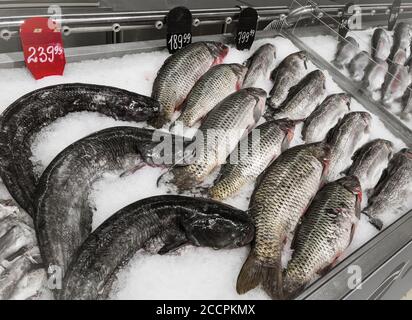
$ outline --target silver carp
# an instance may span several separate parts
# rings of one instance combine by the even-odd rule
[[[235,194],[248,182],[253,182],[264,170],[269,164],[281,154],[282,150],[287,148],[294,135],[295,122],[288,120],[273,120],[264,123],[256,128],[246,137],[239,142],[239,146],[233,151],[221,169],[219,176],[216,180],[215,184],[208,190],[211,197],[218,200],[222,200]],[[256,133],[260,138],[256,138]]]
[[[322,274],[331,269],[338,258],[349,245],[351,243],[356,225],[360,217],[360,208],[362,196],[362,192],[358,179],[352,175],[327,184],[319,191],[309,207],[303,218],[301,223],[296,232],[292,244],[293,254],[291,259],[284,274],[283,290],[284,298],[291,299],[301,292],[309,282],[315,278],[317,274]]]
[[[408,86],[410,82],[410,78],[409,76],[407,67],[393,63],[390,65],[388,73],[386,74],[384,82],[382,86],[382,91],[381,96],[382,102],[389,105],[393,101],[401,98]]]
[[[384,29],[380,28],[376,28],[373,34],[372,39],[372,57],[375,61],[377,59],[382,60],[386,60],[389,56],[391,49],[391,39],[387,32]]]
[[[227,157],[242,137],[241,133],[246,132],[254,127],[259,120],[264,111],[266,98],[266,93],[263,89],[257,88],[244,88],[232,94],[219,103],[209,114],[200,127],[196,135],[196,159],[188,165],[177,167],[171,170],[172,177],[171,182],[175,184],[179,189],[188,189],[204,181],[207,176],[215,167],[224,162]]]
[[[405,49],[403,49],[399,48],[397,52],[394,55],[392,62],[393,63],[401,65],[403,65],[405,64],[407,59],[407,55]]]
[[[402,97],[402,110],[400,116],[402,119],[407,120],[411,117],[412,111],[412,87],[410,84],[407,89],[405,91]]]
[[[341,117],[350,110],[351,96],[345,93],[331,94],[319,105],[305,121],[302,130],[302,136],[306,143],[318,142],[324,139],[328,131],[335,126]]]
[[[361,51],[353,58],[349,64],[348,68],[350,76],[356,81],[360,81],[364,78],[365,70],[371,60],[367,51]]]
[[[258,181],[250,202],[250,212],[255,225],[256,232],[255,239],[248,257],[241,270],[237,280],[237,293],[242,294],[262,284],[266,292],[274,298],[278,298],[281,290],[282,277],[281,256],[285,240],[289,233],[294,231],[300,218],[319,188],[330,154],[330,148],[324,142],[297,146],[284,152],[263,172]]]
[[[350,62],[355,56],[359,51],[359,45],[357,41],[352,37],[349,36],[345,38],[340,40],[337,47],[337,50],[335,58],[333,62],[338,68],[342,68],[348,65]]]
[[[228,47],[222,43],[216,42],[196,42],[185,47],[166,59],[164,63],[158,72],[153,84],[152,94],[152,98],[158,100],[162,108],[161,114],[156,118],[151,120],[150,124],[157,128],[161,127],[172,118],[174,111],[180,107],[193,87],[200,77],[214,65],[221,63],[223,59],[228,53]]]
[[[305,51],[299,51],[289,55],[272,71],[271,76],[271,80],[275,83],[269,94],[268,104],[271,108],[275,108],[279,107],[282,103],[288,96],[289,89],[297,84],[301,79],[307,68],[307,57]]]
[[[244,88],[248,87],[252,87],[256,85],[257,80],[266,74],[274,61],[276,57],[276,47],[273,45],[268,43],[263,45],[255,51],[255,52],[250,58],[246,60],[244,64],[248,69],[243,85]]]
[[[307,118],[315,109],[325,96],[326,91],[325,84],[326,78],[322,71],[318,70],[315,70],[306,75],[298,84],[290,89],[287,98],[279,108],[268,110],[268,118],[278,119],[287,118],[293,120],[301,120]]]
[[[390,141],[382,139],[376,139],[367,143],[357,150],[352,157],[353,163],[347,171],[346,174],[356,176],[359,180],[363,191],[373,188],[377,183],[382,172],[386,166],[393,152],[393,145]]]
[[[371,115],[366,112],[352,112],[345,115],[334,128],[330,129],[325,140],[331,146],[331,158],[329,170],[327,177],[327,181],[332,181],[339,177],[339,176],[347,167],[351,163],[351,158],[358,145],[369,130],[371,122]]]
[[[378,229],[382,229],[383,225],[381,218],[383,214],[396,208],[406,201],[410,199],[411,195],[412,169],[412,152],[410,149],[404,148],[393,156],[387,167],[382,174],[378,183],[377,184],[368,200],[368,205],[362,212],[369,217],[371,223]]]
[[[221,101],[229,95],[237,91],[242,87],[247,68],[238,64],[221,64],[213,67],[203,75],[191,90],[184,104],[182,113],[176,121],[181,121],[184,126],[190,127],[200,120]]]
[[[410,44],[411,36],[411,30],[409,24],[404,22],[400,22],[395,26],[393,38],[393,44],[391,50],[390,56],[389,57],[389,61],[393,61],[393,59],[396,53],[399,49],[402,49],[407,50]]]
[[[363,87],[367,89],[368,91],[373,92],[380,89],[384,83],[385,77],[388,71],[388,63],[383,60],[376,59],[376,61],[370,61],[370,62],[365,71],[363,81]]]

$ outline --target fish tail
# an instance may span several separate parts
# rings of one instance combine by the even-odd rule
[[[275,266],[266,264],[258,260],[255,254],[251,252],[248,257],[241,270],[238,277],[237,282],[236,289],[239,294],[243,294],[255,288],[260,284],[262,284],[265,290],[272,298],[277,299],[282,296],[281,289],[281,271],[280,264]]]
[[[263,281],[264,266],[262,262],[257,259],[253,251],[251,251],[240,272],[238,276],[236,288],[238,294],[243,294],[253,289],[259,285]]]
[[[276,300],[280,299],[284,299],[283,294],[282,268],[281,265],[281,256],[279,255],[277,263],[274,265],[267,266],[264,274],[263,287],[265,291],[271,298]]]

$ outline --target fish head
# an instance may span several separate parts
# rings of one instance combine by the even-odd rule
[[[357,202],[360,204],[362,201],[362,190],[361,185],[359,180],[356,176],[352,175],[350,176],[346,176],[336,181],[346,189],[352,193],[357,196]]]
[[[307,63],[308,59],[306,51],[300,51],[296,53],[295,53],[297,57],[301,60],[304,65],[305,69],[307,69]]]
[[[280,129],[284,131],[286,135],[287,142],[290,143],[292,140],[294,136],[295,127],[298,122],[299,121],[296,121],[288,119],[278,119],[280,120],[275,120],[278,125],[279,125]]]
[[[338,95],[342,102],[347,105],[347,106],[350,111],[350,108],[352,97],[350,94],[346,93],[339,93]]]
[[[359,44],[353,37],[349,36],[345,38],[346,42],[350,43],[352,45],[357,48],[359,47]]]
[[[268,43],[263,46],[264,50],[268,52],[268,56],[273,55],[274,60],[276,57],[276,47],[272,44]]]
[[[412,160],[412,150],[408,148],[404,148],[400,150],[399,153],[400,154],[406,157],[407,159]]]
[[[372,117],[370,113],[366,112],[359,112],[359,114],[361,118],[364,122],[365,126],[365,131],[369,131],[372,120]]]
[[[225,210],[219,209],[219,213],[213,213],[213,208],[205,210],[205,214],[193,214],[189,213],[182,222],[186,235],[190,242],[197,246],[202,246],[211,247],[217,249],[228,249],[241,247],[250,243],[254,237],[254,227],[251,219],[246,212],[241,211],[228,206],[229,210]]]
[[[207,41],[205,44],[209,50],[211,54],[215,59],[216,64],[218,64],[222,62],[223,60],[227,55],[229,51],[229,47],[226,45],[220,42],[212,42]]]
[[[238,79],[241,85],[247,73],[248,69],[246,66],[240,64],[234,63],[233,64],[229,64],[229,66]]]
[[[312,143],[307,145],[307,147],[310,151],[313,157],[315,157],[323,166],[323,175],[326,175],[329,170],[331,155],[331,148],[329,144],[323,141],[322,142]]]
[[[260,88],[250,87],[243,89],[244,90],[249,94],[253,96],[256,100],[256,103],[254,107],[253,114],[254,122],[257,123],[263,114],[265,109],[266,103],[267,94],[266,91]]]

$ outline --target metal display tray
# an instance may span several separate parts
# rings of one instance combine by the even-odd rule
[[[412,210],[404,215],[346,258],[327,274],[307,288],[297,299],[400,299],[412,286]],[[160,50],[165,48],[165,39],[107,45],[72,48],[66,50],[67,59],[69,62],[120,56],[127,54]],[[411,132],[405,131],[402,124],[394,117],[365,100],[369,98],[355,95],[359,102],[366,103],[365,107],[377,115],[387,126],[390,131],[410,145],[412,138]],[[328,63],[309,50],[309,54],[315,64],[322,69],[327,69],[334,80],[346,90],[352,93],[353,88],[345,86],[339,76],[333,72],[333,67]],[[13,53],[11,54],[0,54],[0,68],[18,67],[24,64],[22,53]],[[291,39],[297,47],[304,46],[295,34],[285,29],[257,32],[256,39],[270,37],[280,34]],[[351,266],[359,266],[362,271],[362,286],[350,289],[347,282],[352,280]],[[233,35],[224,34],[220,35],[194,37],[192,41],[213,40],[228,43],[233,42]]]

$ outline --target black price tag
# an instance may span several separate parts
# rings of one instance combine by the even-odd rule
[[[353,2],[349,2],[344,8],[344,10],[341,17],[338,29],[338,33],[341,37],[345,38],[347,34],[349,31],[349,20],[353,13],[353,8],[354,4]],[[351,8],[351,12],[349,12],[350,10]]]
[[[167,46],[169,53],[174,53],[192,42],[192,15],[189,9],[182,7],[176,7],[169,11],[166,17],[167,31]]]
[[[254,8],[248,7],[241,11],[239,18],[238,26],[235,38],[236,48],[239,50],[251,49],[250,48],[252,45],[255,38],[257,26],[258,14]]]

